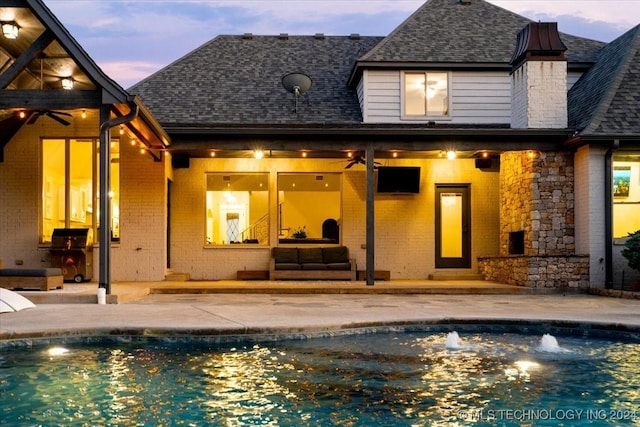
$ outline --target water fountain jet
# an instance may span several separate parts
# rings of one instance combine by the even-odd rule
[[[544,352],[560,352],[564,350],[559,346],[557,339],[552,335],[548,334],[544,334],[540,340],[540,343],[537,349]]]
[[[463,346],[460,341],[459,334],[455,331],[454,331],[447,334],[446,343],[446,348],[453,349],[459,349],[463,347]]]

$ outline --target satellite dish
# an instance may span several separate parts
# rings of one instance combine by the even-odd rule
[[[295,104],[294,113],[297,113],[297,105],[299,97],[310,89],[312,85],[312,80],[308,75],[301,73],[291,73],[282,77],[282,84],[285,89],[289,92],[293,94],[295,99]]]
[[[310,89],[312,85],[312,81],[310,77],[305,74],[301,73],[291,73],[286,75],[282,79],[282,85],[288,92],[292,93],[297,96],[302,95]]]

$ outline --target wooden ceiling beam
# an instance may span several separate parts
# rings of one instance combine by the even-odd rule
[[[51,44],[54,41],[55,37],[51,30],[47,29],[25,50],[5,72],[0,75],[0,88],[5,89],[34,59],[41,55],[45,48]]]
[[[27,109],[31,110],[52,109],[60,109],[97,108],[102,105],[102,92],[98,90],[0,90],[0,109]]]

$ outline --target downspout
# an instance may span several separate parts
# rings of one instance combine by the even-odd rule
[[[111,128],[126,123],[130,122],[136,118],[140,109],[133,101],[129,101],[130,112],[124,116],[109,119],[110,111],[109,107],[105,106],[101,107],[100,116],[101,125],[100,128],[100,179],[99,190],[100,198],[99,207],[100,211],[99,216],[100,225],[99,230],[99,288],[105,288],[107,295],[111,294],[110,263],[111,235],[111,206],[109,194],[110,192],[110,152]]]
[[[612,161],[613,153],[620,147],[620,141],[616,138],[611,146],[605,155],[605,237],[605,289],[613,289],[613,159]]]

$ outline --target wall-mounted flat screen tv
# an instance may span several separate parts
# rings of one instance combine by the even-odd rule
[[[380,193],[406,194],[419,193],[420,187],[420,167],[416,166],[381,166],[377,168],[377,192]]]

